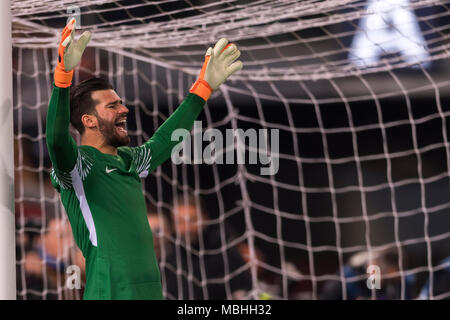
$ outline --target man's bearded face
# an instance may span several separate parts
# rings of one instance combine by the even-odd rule
[[[103,118],[97,114],[99,129],[100,133],[104,136],[106,144],[114,147],[127,146],[130,142],[130,137],[128,136],[126,120],[127,114],[119,114],[116,118],[112,120],[108,120]]]
[[[129,111],[127,107],[123,105],[122,101],[115,91],[111,89],[112,90],[99,90],[92,93],[92,98],[96,103],[96,107],[94,113],[97,119],[99,132],[103,135],[106,144],[114,147],[127,146],[130,142],[130,138],[127,131],[127,115]]]

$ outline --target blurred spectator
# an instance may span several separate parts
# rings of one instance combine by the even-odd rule
[[[433,298],[443,299],[450,300],[450,296],[448,293],[450,286],[450,256],[439,263],[439,269],[434,271],[433,276]],[[429,278],[423,287],[420,293],[419,299],[430,299],[430,281]]]
[[[167,257],[168,267],[166,271],[167,299],[207,299],[211,300],[224,299],[238,299],[246,297],[252,286],[250,273],[239,251],[236,246],[229,247],[231,238],[225,234],[226,239],[222,239],[224,230],[230,231],[228,224],[221,229],[222,222],[211,221],[199,199],[189,195],[180,195],[176,199],[173,209],[175,240],[175,252]]]
[[[40,228],[39,223],[36,219],[29,218],[23,227],[16,221],[16,261],[20,261],[25,254],[27,252],[33,249],[34,244],[36,241],[36,237],[38,237]]]
[[[248,241],[242,241],[237,247],[241,255],[246,263],[250,266],[250,270],[254,269],[257,275],[256,291],[254,295],[255,298],[265,300],[273,299],[281,295],[281,275],[274,276],[274,273],[270,274],[263,268],[262,264],[267,262],[266,258],[261,250],[257,247],[253,245],[253,254],[252,254]]]
[[[350,258],[349,263],[344,266],[344,275],[346,282],[346,292],[348,300],[364,299],[391,300],[402,298],[402,287],[398,264],[398,253],[396,247],[395,249],[372,253],[372,260],[368,252],[361,252],[357,253]],[[342,292],[341,281],[329,281],[325,283],[320,299],[335,300],[343,299]],[[375,265],[380,268],[381,278],[381,284],[379,289],[368,289],[367,282],[370,276],[367,272],[368,265]],[[405,299],[412,299],[414,287],[416,280],[414,275],[406,275],[404,283]]]
[[[147,216],[151,230],[152,230],[155,252],[158,261],[161,261],[161,257],[170,255],[173,251],[173,247],[169,241],[171,233],[170,223],[168,217],[164,213],[158,214],[151,206],[147,205]]]
[[[52,186],[47,172],[39,172],[40,161],[39,154],[33,154],[32,150],[34,145],[26,139],[14,139],[14,152],[15,168],[14,172],[15,204],[15,215],[17,220],[22,218],[26,221],[33,219],[40,220],[42,213],[54,210],[54,203],[49,201],[44,201],[43,197],[47,197],[51,198],[56,192]]]
[[[29,299],[33,300],[40,299],[48,300],[80,298],[83,293],[79,292],[78,297],[75,291],[81,291],[79,290],[66,289],[66,270],[69,265],[73,264],[79,267],[82,278],[80,282],[82,283],[85,271],[84,257],[79,249],[75,247],[69,221],[58,218],[52,218],[47,220],[45,231],[41,236],[37,236],[33,238],[32,243],[27,245],[28,249],[23,258],[23,263],[22,270],[18,269],[18,299]]]
[[[306,275],[306,273],[302,272],[302,269],[305,268],[304,264],[307,259],[302,258],[302,260],[286,261],[285,266],[285,270],[287,278],[288,294],[288,299],[299,300],[310,300],[313,298],[312,289],[312,283],[311,278]],[[309,266],[306,266],[307,270],[309,270]]]
[[[243,241],[238,246],[241,255],[248,264],[255,269],[257,276],[257,281],[254,296],[257,299],[264,300],[283,299],[281,298],[294,299],[311,299],[311,287],[308,281],[305,281],[301,272],[297,266],[292,262],[286,260],[284,265],[285,269],[280,272],[273,272],[263,266],[266,265],[270,265],[267,260],[267,258],[259,248],[255,246],[253,248],[254,251],[252,256],[252,253],[248,241]],[[284,276],[286,280],[287,293],[283,291]]]

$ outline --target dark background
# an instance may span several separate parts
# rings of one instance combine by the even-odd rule
[[[448,58],[434,61],[428,69],[422,67],[397,69],[359,75],[292,81],[261,81],[239,78],[227,83],[229,98],[220,90],[212,96],[198,120],[202,121],[204,131],[208,125],[223,131],[231,128],[280,129],[280,160],[278,173],[273,176],[259,176],[260,165],[175,165],[168,161],[150,175],[145,182],[146,196],[154,206],[170,210],[174,194],[181,192],[195,192],[204,200],[210,219],[224,218],[227,228],[233,229],[233,236],[254,240],[269,265],[280,269],[285,261],[292,261],[303,274],[318,276],[337,273],[341,260],[346,261],[354,253],[371,248],[393,247],[403,249],[408,262],[402,267],[409,270],[430,265],[429,253],[434,266],[448,255],[450,216],[449,188],[450,184],[448,138],[450,134],[450,94]],[[130,110],[129,129],[133,146],[146,141],[186,95],[195,78],[180,71],[117,55],[95,45],[87,49],[81,66],[75,76],[75,83],[94,75],[109,79]],[[16,143],[31,155],[29,171],[42,171],[42,179],[47,179],[51,167],[44,140],[45,116],[50,90],[55,49],[30,49],[14,47],[14,94]],[[332,31],[354,30],[357,20],[351,24],[332,25],[328,28],[314,28],[268,37],[235,41],[239,47],[248,48],[241,58],[245,63],[275,53],[252,49],[253,45],[288,39],[295,34],[305,40]],[[419,23],[427,41],[446,35],[449,31],[432,32],[433,28],[448,25],[444,17]],[[202,60],[201,54],[187,55],[183,61],[167,56],[166,60],[178,63],[199,65]],[[31,197],[27,201],[40,207],[35,215],[40,216],[47,205],[53,211],[54,199],[45,201]],[[34,22],[57,28],[64,25],[61,18],[42,20],[37,14]],[[445,12],[445,6],[415,10],[418,17]],[[199,12],[192,11],[178,15],[165,15],[152,20],[156,22],[194,16]],[[131,12],[133,16],[150,17],[155,7],[150,5]],[[121,21],[124,11],[101,14],[108,21]],[[99,17],[87,15],[82,17],[85,25],[95,25]],[[375,99],[362,84],[362,78],[367,81],[376,94]],[[339,39],[346,48],[352,43],[350,36]],[[396,76],[407,89],[404,94],[394,80]],[[345,100],[332,88],[333,83],[342,89]],[[154,52],[171,52],[172,48],[154,48]],[[195,52],[207,49],[206,45],[195,45]],[[16,203],[19,207],[26,199],[18,195]],[[286,48],[286,55],[295,52],[296,48]],[[143,53],[138,49],[125,49],[132,53]],[[429,271],[420,271],[418,275],[427,277]],[[287,100],[281,101],[273,87]],[[231,111],[237,112],[233,119],[227,118]],[[343,52],[333,59],[346,59]],[[323,44],[316,49],[332,50]],[[306,93],[305,88],[311,91],[314,99]],[[304,60],[297,62],[300,66],[309,62]],[[190,46],[181,45],[181,49],[189,50]],[[310,63],[317,63],[313,54]],[[303,103],[291,101],[303,98]],[[314,271],[310,269],[312,256]],[[420,83],[429,87],[422,90]],[[255,88],[256,95],[248,89]],[[125,0],[124,5],[133,3]],[[248,203],[242,202],[248,196]]]

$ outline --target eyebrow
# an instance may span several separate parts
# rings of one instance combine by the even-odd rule
[[[112,102],[107,103],[105,106],[113,105],[118,104],[122,104],[123,100],[122,102],[122,99],[117,100]]]

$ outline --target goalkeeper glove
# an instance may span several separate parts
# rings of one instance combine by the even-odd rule
[[[233,62],[241,55],[235,44],[228,44],[228,39],[222,38],[215,44],[214,48],[209,48],[206,53],[205,60],[198,78],[191,88],[189,92],[197,94],[206,101],[210,96],[213,90],[215,90],[230,76],[234,73],[242,69],[243,65],[241,61]]]
[[[80,61],[83,53],[91,37],[91,33],[89,31],[85,31],[81,36],[78,41],[74,41],[75,19],[73,18],[65,27],[62,32],[62,35],[58,50],[58,62],[54,74],[54,82],[57,87],[66,88],[71,85],[73,74],[73,69]]]

